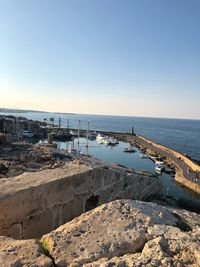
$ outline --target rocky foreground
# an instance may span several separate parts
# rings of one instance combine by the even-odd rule
[[[38,144],[36,145],[25,143],[11,143],[9,144],[1,145],[0,154],[0,178],[7,178],[14,177],[20,175],[25,172],[35,172],[40,171],[46,169],[52,169],[63,166],[64,164],[72,159],[72,156],[65,152],[57,149],[53,146],[49,145],[42,145]]]
[[[76,218],[48,234],[43,236],[40,241],[32,239],[28,240],[16,240],[6,237],[0,237],[0,266],[41,266],[45,267],[54,266],[100,266],[104,267],[117,266],[175,266],[179,267],[186,266],[200,266],[200,215],[183,210],[179,210],[160,206],[154,203],[150,203],[131,200],[117,200],[106,204],[104,204]]]

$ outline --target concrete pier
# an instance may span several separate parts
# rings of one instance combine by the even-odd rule
[[[114,134],[114,137],[118,138],[118,140],[129,142],[134,145],[138,146],[143,149],[146,149],[162,157],[166,158],[167,161],[171,163],[174,167],[176,171],[175,180],[179,183],[183,185],[193,191],[199,194],[200,194],[200,166],[198,165],[188,158],[180,153],[168,148],[164,146],[151,141],[146,138],[142,137],[142,136],[126,134]]]

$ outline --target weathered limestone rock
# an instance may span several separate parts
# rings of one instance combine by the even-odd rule
[[[0,179],[0,235],[4,235],[19,239],[30,238],[38,238],[70,220],[78,216],[82,213],[112,200],[123,198],[131,198],[143,200],[151,195],[160,191],[159,180],[154,177],[147,177],[132,173],[130,174],[125,171],[115,169],[102,164],[91,166],[91,163],[84,163],[77,159],[77,163],[71,162],[67,163],[62,167],[54,169],[49,169],[36,172],[24,173],[16,177]]]
[[[50,146],[34,145],[26,143],[18,143],[6,144],[1,146],[0,155],[0,178],[8,178],[16,176],[21,174],[24,172],[28,172],[39,171],[45,169],[58,168],[56,167],[62,166],[68,161],[70,161],[72,157],[65,151],[61,151],[55,148]],[[6,160],[7,169],[3,169],[3,165]]]
[[[26,267],[30,266],[35,267],[53,267],[53,263],[52,260],[48,257],[44,255],[44,251],[39,241],[35,240],[16,240],[6,237],[0,236],[0,266],[5,267],[18,267],[22,266]]]
[[[195,214],[187,211],[174,209],[160,206],[156,204],[130,200],[118,200],[101,206],[84,214],[77,218],[42,237],[42,242],[49,251],[55,262],[57,267],[72,266],[86,266],[90,267],[99,266],[104,267],[117,266],[121,267],[142,266],[178,266],[176,267],[189,266],[196,267],[200,266],[200,215]]]

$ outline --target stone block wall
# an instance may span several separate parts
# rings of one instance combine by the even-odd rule
[[[176,182],[177,182],[182,185],[190,189],[198,194],[200,194],[200,184],[198,184],[189,180],[185,178],[184,177],[181,170],[178,170],[176,173],[175,178]]]
[[[47,170],[35,173],[26,173],[14,178],[0,179],[0,235],[10,236],[17,239],[37,238],[49,232],[84,212],[106,202],[120,198],[128,198],[142,200],[151,195],[160,192],[160,187],[159,182],[156,178],[141,176],[135,174],[127,175],[118,171],[102,168],[91,168],[84,166],[78,166],[75,164],[70,164],[64,169]]]

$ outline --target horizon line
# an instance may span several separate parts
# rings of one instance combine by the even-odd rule
[[[13,110],[13,112],[11,111],[11,113],[26,113],[26,112],[45,113],[63,114],[70,115],[85,115],[102,116],[106,116],[123,117],[133,117],[144,118],[161,119],[170,119],[187,120],[195,120],[199,121],[200,119],[200,118],[189,118],[171,117],[161,117],[151,116],[143,115],[145,116],[139,115],[126,115],[108,114],[101,114],[83,113],[66,112],[54,111],[48,111],[40,110],[30,109],[8,108],[4,108],[0,107],[0,114],[1,113],[8,113],[10,112],[2,111],[1,110]],[[14,112],[14,111],[18,111],[19,112]]]

